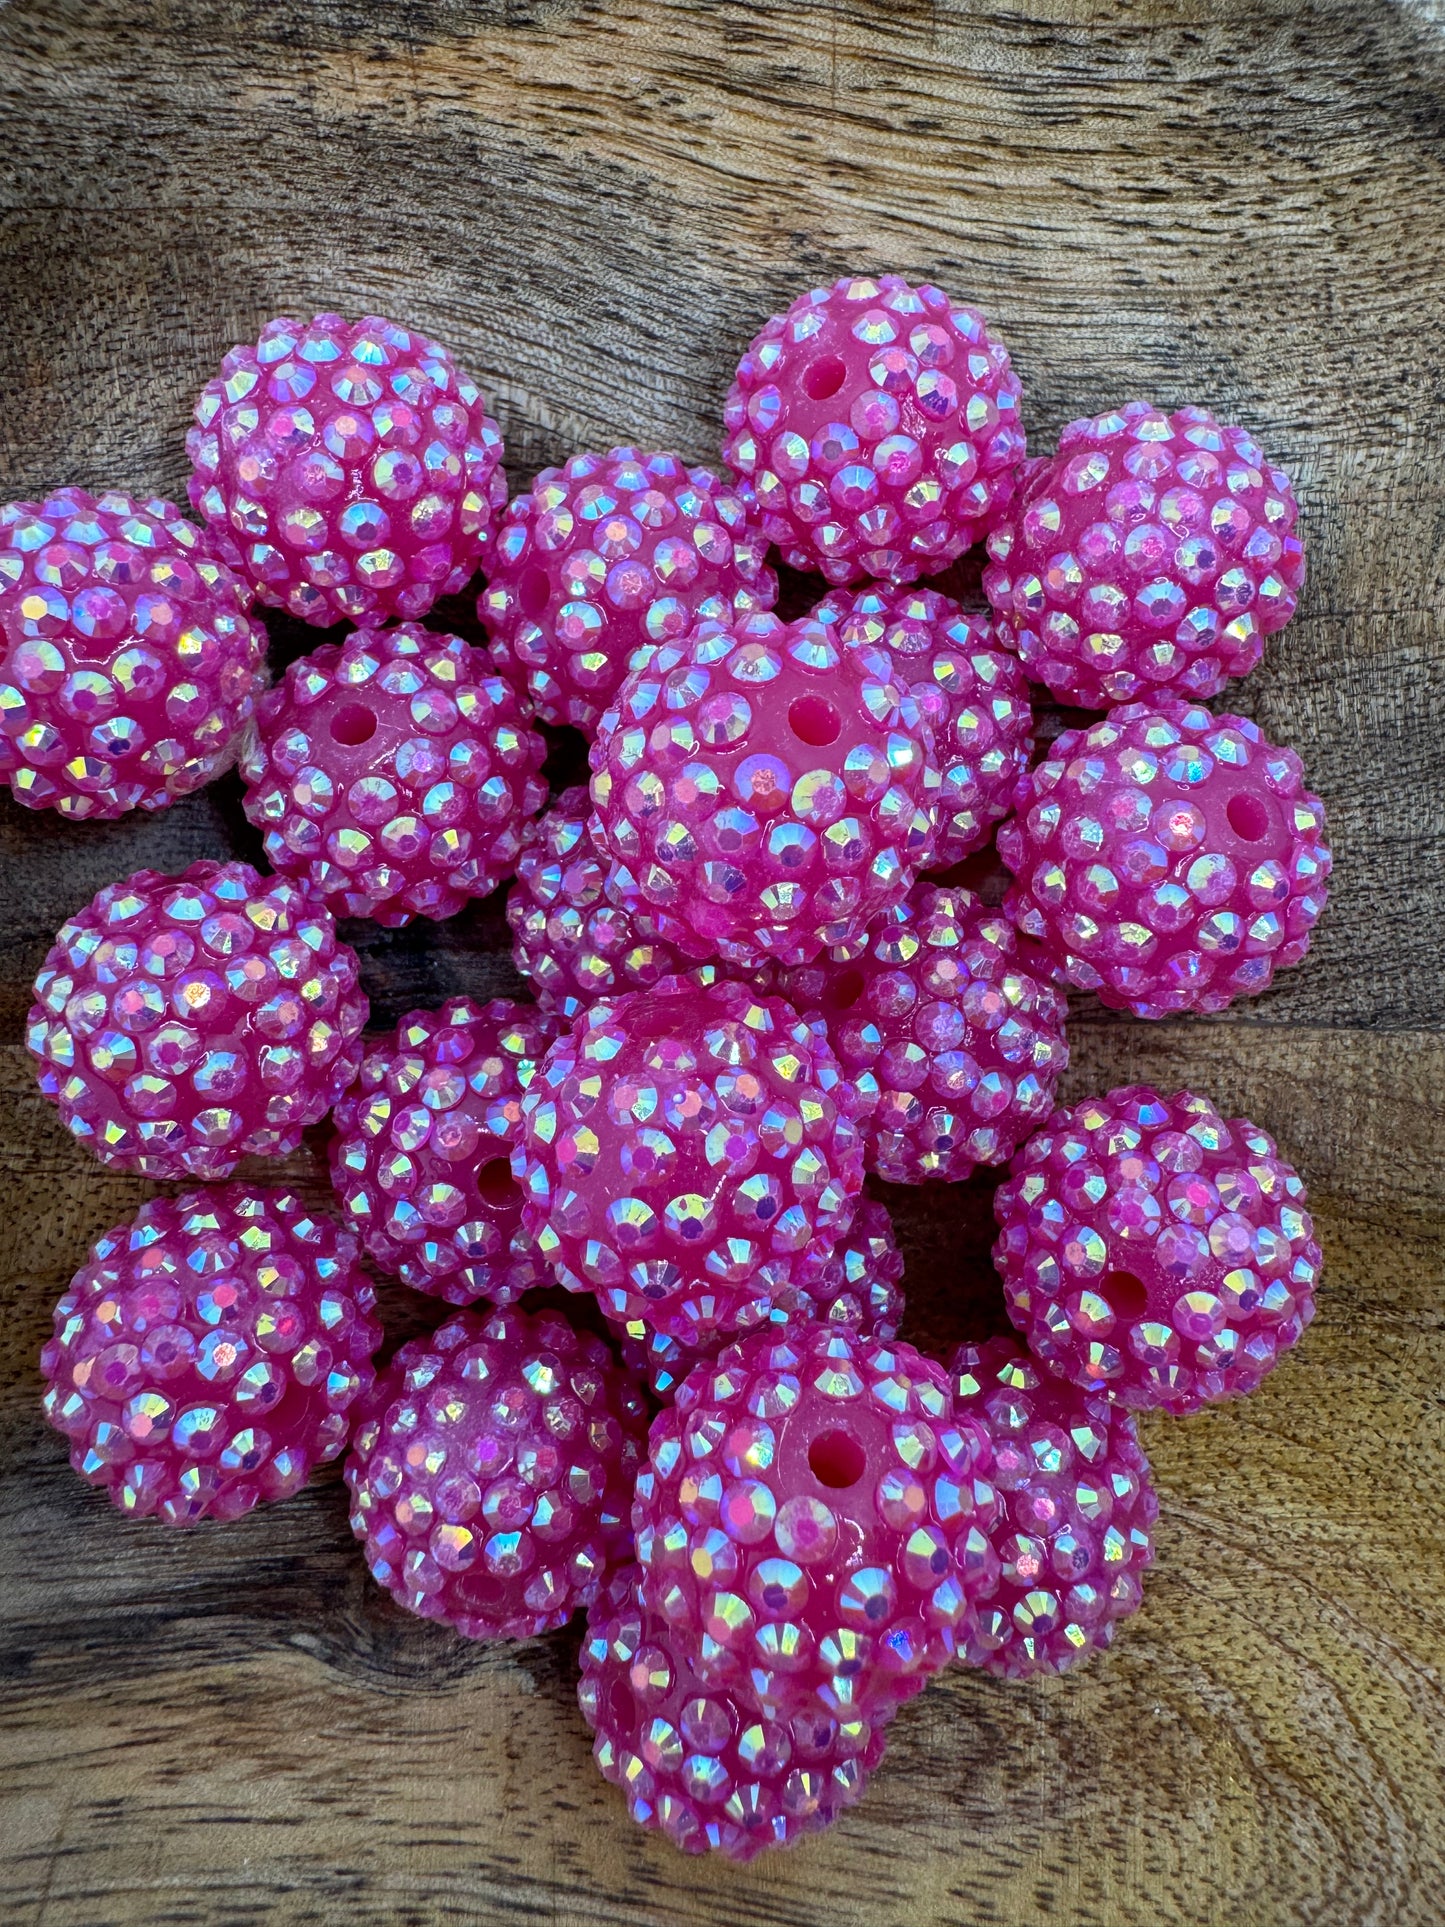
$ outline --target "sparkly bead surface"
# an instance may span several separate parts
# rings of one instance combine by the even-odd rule
[[[170,502],[63,488],[39,501],[0,505],[0,775],[20,803],[77,818],[116,818],[135,808],[157,810],[203,786],[228,767],[264,676],[266,633],[249,616],[250,592]]]
[[[1044,1375],[1012,1339],[959,1347],[950,1362],[957,1411],[981,1418],[991,1437],[998,1514],[991,1535],[998,1562],[998,1586],[971,1612],[960,1654],[967,1663],[1014,1679],[1069,1670],[1111,1643],[1116,1625],[1142,1604],[1142,1573],[1153,1562],[1158,1501],[1132,1419],[1106,1399]]]
[[[998,851],[1016,879],[1005,905],[1022,931],[1042,944],[1061,980],[1141,1017],[1217,1010],[1267,988],[1275,970],[1300,962],[1326,900],[1330,860],[1322,802],[1307,791],[1297,753],[1270,743],[1251,720],[1167,698],[1154,705],[1122,705],[1087,728],[1064,732],[1018,787],[1015,815],[998,832]]]
[[[280,685],[262,699],[242,757],[246,815],[264,834],[267,858],[278,871],[303,878],[342,915],[369,917],[386,926],[404,925],[417,915],[444,920],[513,874],[526,823],[547,797],[538,772],[546,752],[542,738],[525,721],[514,687],[461,639],[405,624],[387,630],[361,630],[292,663]]]
[[[591,802],[585,786],[567,789],[531,828],[507,899],[506,914],[512,934],[512,960],[530,981],[539,1003],[571,1019],[602,995],[649,988],[663,977],[686,968],[686,958],[657,935],[651,919],[639,906],[628,910],[610,900],[605,890],[611,861],[590,828]]]
[[[431,1335],[405,1344],[381,1376],[360,1418],[344,1475],[352,1495],[351,1523],[374,1578],[411,1612],[447,1623],[468,1638],[528,1638],[553,1630],[595,1599],[612,1566],[631,1557],[627,1507],[646,1432],[642,1394],[599,1337],[575,1331],[553,1313],[529,1316],[514,1308],[491,1314],[459,1311]]]
[[[416,1010],[403,1018],[392,1037],[366,1055],[357,1081],[336,1106],[330,1153],[331,1178],[346,1220],[377,1264],[412,1287],[460,1306],[481,1297],[505,1306],[530,1288],[554,1282],[520,1233],[522,1195],[509,1166],[512,1152],[521,1140],[521,1100],[558,1025],[536,1007],[498,999],[482,1006],[460,997],[432,1012]]]
[[[1258,663],[1265,639],[1293,616],[1305,574],[1302,545],[1294,532],[1298,511],[1288,476],[1270,464],[1245,430],[1219,423],[1207,409],[1190,406],[1171,415],[1135,401],[1114,412],[1069,424],[1054,457],[1027,464],[1012,503],[989,536],[984,586],[1005,638],[1057,700],[1095,709],[1170,692],[1197,699],[1210,696]]]
[[[45,1416],[71,1443],[71,1465],[124,1512],[184,1527],[205,1518],[235,1519],[262,1502],[287,1498],[345,1447],[355,1403],[373,1384],[372,1356],[381,1339],[371,1285],[360,1267],[355,1239],[285,1190],[231,1185],[146,1201],[133,1220],[100,1237],[55,1309],[54,1334],[41,1353]]]
[[[786,624],[764,613],[733,626],[702,624],[684,644],[662,646],[624,682],[592,748],[592,791],[602,842],[615,861],[610,884],[619,901],[648,915],[664,938],[700,957],[715,955],[746,965],[770,957],[794,964],[858,939],[870,923],[900,899],[934,852],[940,778],[930,729],[888,649],[844,646],[827,624],[808,618]]]
[[[885,1748],[882,1724],[868,1725],[865,1738],[846,1721],[808,1710],[789,1720],[767,1717],[724,1686],[703,1684],[689,1663],[687,1644],[640,1601],[636,1566],[618,1572],[589,1612],[578,1697],[584,1717],[595,1735],[594,1757],[603,1776],[624,1793],[632,1820],[659,1832],[684,1853],[718,1852],[738,1862],[826,1827],[860,1797]]]
[[[866,1167],[891,1183],[965,1179],[977,1163],[1003,1163],[1047,1114],[1069,1056],[1065,1040],[1066,998],[1049,981],[1043,956],[1022,942],[1004,912],[987,908],[967,890],[920,884],[875,926],[856,961],[821,961],[780,973],[777,989],[799,1008],[820,1013],[843,1070],[859,1094]]]
[[[550,1048],[523,1102],[526,1140],[512,1164],[527,1193],[522,1226],[570,1290],[591,1291],[615,1324],[638,1320],[696,1350],[713,1336],[765,1322],[775,1299],[832,1252],[849,1227],[862,1179],[862,1157],[853,1117],[854,1098],[824,1037],[784,1002],[737,982],[668,978],[651,990],[598,1001]]]
[[[260,875],[246,863],[199,861],[175,877],[144,869],[105,889],[61,928],[37,979],[26,1035],[43,1093],[58,1106],[63,1122],[103,1163],[156,1178],[224,1179],[245,1155],[283,1156],[299,1146],[303,1129],[320,1121],[357,1075],[368,1003],[359,987],[357,955],[338,939],[332,915],[290,880]]]
[[[372,315],[350,324],[338,314],[323,312],[307,323],[285,316],[267,322],[255,344],[234,346],[199,397],[186,445],[193,469],[189,499],[208,524],[218,553],[251,583],[260,600],[322,627],[344,618],[362,625],[422,617],[440,596],[460,591],[491,550],[497,518],[506,502],[501,435],[477,386],[444,349],[425,335]]]
[[[736,490],[700,467],[689,468],[675,455],[618,447],[603,454],[583,453],[540,473],[529,490],[512,501],[502,521],[478,609],[500,667],[530,691],[543,720],[594,730],[639,648],[683,638],[702,618],[727,620],[774,606],[777,578],[764,561],[767,543]]]
[[[799,296],[784,314],[771,317],[740,362],[725,408],[723,455],[755,502],[763,531],[790,565],[842,585],[869,576],[907,582],[939,571],[987,532],[1009,500],[1026,447],[1019,414],[1020,388],[1003,345],[992,338],[979,311],[954,303],[942,290],[891,275],[845,278]]]
[[[812,611],[813,618],[835,626],[845,643],[886,647],[897,659],[897,672],[906,679],[933,734],[941,781],[938,799],[938,836],[930,867],[943,870],[989,842],[996,823],[1011,811],[1016,782],[1027,768],[1033,743],[1033,717],[1027,679],[1017,657],[999,644],[991,619],[931,589],[871,585],[856,591],[834,590]]]
[[[1178,1413],[1251,1392],[1311,1321],[1321,1261],[1301,1180],[1266,1133],[1245,1119],[1224,1120],[1208,1099],[1185,1091],[1167,1099],[1148,1086],[1131,1086],[1057,1112],[1020,1152],[994,1201],[1001,1232],[994,1251],[1010,1315],[1037,1359],[1055,1374],[1135,1408],[1157,1407]]]
[[[988,1478],[992,1451],[980,1420],[956,1417],[948,1374],[905,1343],[869,1340],[814,1326],[748,1334],[682,1380],[674,1404],[654,1420],[632,1510],[643,1601],[664,1622],[701,1682],[721,1685],[773,1719],[824,1708],[861,1748],[869,1727],[888,1715],[954,1654],[972,1602],[995,1584],[998,1566],[987,1537],[998,1501]]]

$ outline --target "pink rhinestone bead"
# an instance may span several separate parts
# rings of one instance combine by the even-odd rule
[[[597,1597],[611,1567],[631,1556],[626,1512],[646,1430],[642,1396],[599,1337],[574,1330],[553,1313],[530,1316],[513,1307],[484,1318],[474,1311],[459,1311],[431,1335],[405,1344],[381,1376],[362,1416],[344,1474],[352,1495],[351,1522],[374,1578],[411,1612],[447,1623],[468,1638],[529,1638],[557,1628]]]
[[[591,807],[587,790],[580,786],[566,790],[531,828],[506,905],[514,963],[530,981],[539,1003],[571,1019],[600,996],[648,988],[687,965],[680,953],[656,935],[651,919],[641,910],[625,910],[606,896],[609,860],[590,827]]]
[[[632,1820],[660,1832],[677,1848],[688,1853],[717,1852],[738,1862],[826,1827],[861,1796],[885,1749],[882,1725],[866,1726],[859,1746],[846,1722],[808,1710],[787,1721],[766,1717],[725,1687],[704,1685],[689,1662],[686,1644],[640,1602],[636,1566],[617,1572],[604,1595],[590,1610],[578,1694],[583,1716],[595,1734],[594,1757],[603,1776],[624,1793]]]
[[[676,455],[620,447],[604,453],[575,454],[561,468],[548,468],[506,509],[478,612],[490,635],[497,664],[520,685],[525,682],[544,721],[594,730],[639,648],[681,639],[701,619],[727,620],[774,607],[777,577],[765,564],[767,544],[735,490],[701,467],[690,468]]]
[[[993,1251],[1011,1317],[1036,1357],[1053,1373],[1133,1407],[1185,1412],[1252,1391],[1310,1323],[1321,1262],[1301,1180],[1266,1133],[1245,1119],[1224,1120],[1208,1099],[1185,1091],[1167,1099],[1148,1086],[1132,1086],[1059,1110],[1020,1152],[994,1201],[1001,1233]]]
[[[71,1443],[71,1464],[124,1512],[186,1527],[204,1518],[235,1519],[263,1502],[287,1498],[346,1446],[354,1403],[374,1381],[371,1360],[381,1338],[371,1285],[360,1267],[355,1240],[286,1191],[233,1185],[148,1200],[134,1218],[101,1237],[55,1308],[54,1335],[41,1352],[45,1416]]]
[[[799,296],[784,314],[771,317],[744,355],[726,402],[723,455],[755,500],[764,533],[790,565],[842,585],[868,576],[907,582],[939,571],[985,534],[1008,503],[1026,446],[1019,418],[1020,388],[1003,345],[991,337],[981,312],[954,303],[940,289],[891,275],[845,279]]]
[[[820,1012],[844,1072],[859,1092],[866,1167],[889,1182],[957,1181],[978,1165],[1003,1163],[1048,1114],[1069,1054],[1065,1040],[1066,999],[1048,980],[1045,961],[1021,941],[1005,914],[987,907],[965,889],[920,884],[870,932],[863,954],[854,961],[818,961],[780,974],[777,989],[799,1008]]]
[[[461,639],[406,624],[386,630],[361,630],[292,663],[281,684],[261,701],[242,761],[246,814],[264,833],[266,856],[278,871],[304,878],[341,913],[399,927],[418,915],[440,920],[456,914],[469,899],[485,896],[512,873],[521,849],[524,825],[545,801],[546,787],[537,773],[546,754],[542,737],[524,721],[516,691]]]
[[[1111,1644],[1116,1625],[1142,1604],[1142,1572],[1153,1562],[1158,1500],[1132,1418],[1105,1399],[1042,1374],[1011,1338],[957,1349],[950,1364],[958,1412],[980,1417],[990,1434],[999,1510],[992,1537],[999,1564],[998,1588],[973,1608],[961,1649],[965,1662],[1014,1679],[1069,1670]]]
[[[1012,810],[1015,785],[1028,766],[1033,744],[1033,716],[1027,680],[1017,657],[1000,645],[990,618],[929,589],[870,584],[858,591],[834,590],[812,611],[813,619],[836,626],[840,639],[849,644],[887,648],[897,659],[897,671],[907,680],[933,735],[941,779],[938,801],[938,837],[930,867],[942,871],[991,841],[994,825]]]
[[[607,1317],[618,1323],[640,1320],[696,1350],[714,1336],[766,1321],[773,1301],[831,1252],[848,1228],[863,1175],[852,1098],[826,1040],[783,1002],[737,982],[668,978],[649,992],[599,1000],[551,1047],[523,1102],[526,1140],[512,1162],[527,1194],[522,1225],[569,1290],[594,1292]]]
[[[987,1433],[976,1419],[956,1420],[948,1375],[912,1347],[812,1326],[748,1334],[681,1382],[674,1405],[655,1418],[632,1512],[643,1600],[665,1623],[702,1682],[722,1685],[773,1718],[824,1707],[863,1743],[868,1725],[887,1717],[953,1655],[971,1603],[996,1583],[997,1563],[987,1538],[996,1506]]]
[[[197,530],[168,502],[63,487],[40,501],[0,505],[0,778],[26,808],[52,808],[71,818],[116,818],[135,808],[157,810],[202,787],[229,766],[265,671],[266,632],[249,618],[250,594],[238,577],[209,551]]]
[[[506,495],[501,434],[477,385],[443,348],[419,332],[373,315],[351,324],[332,312],[305,322],[285,316],[268,321],[255,345],[234,346],[199,397],[186,447],[193,467],[189,498],[208,524],[219,554],[252,584],[260,600],[322,627],[344,618],[360,625],[421,618],[440,596],[461,591],[489,551]]]
[[[1305,570],[1302,546],[1294,532],[1298,509],[1287,474],[1270,465],[1244,429],[1220,424],[1206,408],[1190,407],[1169,415],[1142,402],[1067,426],[1055,458],[1028,463],[1013,502],[990,534],[983,583],[1004,635],[1032,675],[1063,701],[1094,709],[1170,693],[1201,700],[1258,663],[1266,636],[1282,628],[1294,613]]]
[[[650,916],[662,937],[693,954],[753,965],[768,957],[795,964],[860,938],[870,923],[900,899],[933,856],[940,780],[931,733],[888,650],[844,647],[826,624],[808,618],[787,624],[765,613],[732,627],[704,623],[684,644],[661,646],[622,686],[592,748],[592,792],[603,844],[615,861],[610,884],[619,901]]]
[[[1139,1017],[1223,1009],[1238,997],[1266,990],[1276,969],[1299,963],[1324,905],[1331,862],[1322,803],[1305,789],[1301,762],[1293,750],[1273,746],[1248,719],[1165,698],[1157,706],[1123,705],[1086,728],[1062,733],[1044,760],[1018,785],[1017,814],[998,832],[998,852],[1017,878],[1005,903],[1021,930],[1044,946],[1059,978]]]
[[[346,1218],[378,1265],[412,1287],[460,1306],[481,1297],[505,1306],[530,1288],[554,1282],[520,1233],[522,1194],[509,1168],[512,1151],[521,1140],[521,1101],[558,1026],[535,1007],[498,999],[482,1006],[458,997],[434,1012],[415,1011],[402,1018],[393,1037],[366,1055],[357,1081],[336,1106],[330,1151],[331,1179]]]
[[[321,1120],[357,1075],[368,1008],[354,951],[338,939],[332,915],[289,880],[260,875],[246,863],[200,861],[174,877],[145,869],[103,890],[61,928],[36,981],[26,1037],[43,1094],[58,1106],[64,1125],[105,1164],[156,1178],[224,1179],[246,1155],[283,1156],[297,1148],[304,1128]]]

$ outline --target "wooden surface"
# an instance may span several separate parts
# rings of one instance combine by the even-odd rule
[[[956,1672],[903,1713],[869,1799],[828,1837],[741,1871],[687,1861],[635,1829],[594,1770],[572,1695],[575,1637],[489,1651],[402,1616],[365,1578],[334,1473],[289,1505],[184,1538],[122,1520],[72,1476],[38,1413],[35,1359],[53,1301],[92,1237],[135,1207],[146,1187],[99,1170],[61,1134],[16,1046],[32,974],[64,913],[127,869],[254,849],[233,779],[157,819],[85,828],[0,807],[1,1618],[6,1669],[0,1918],[19,1927],[139,1923],[601,1922],[623,1927],[969,1927],[1437,1925],[1445,1916],[1445,1579],[1442,1296],[1442,542],[1445,21],[1434,1],[1042,0],[981,11],[954,4],[358,0],[312,5],[11,2],[0,11],[0,495],[69,482],[180,494],[190,401],[226,347],[279,308],[381,309],[447,340],[497,399],[514,481],[583,444],[632,438],[711,459],[727,372],[754,327],[799,288],[848,268],[889,267],[935,279],[990,311],[1015,351],[1035,447],[1070,418],[1140,394],[1170,406],[1203,399],[1249,425],[1298,479],[1311,576],[1299,617],[1232,700],[1300,750],[1328,806],[1337,861],[1332,903],[1307,966],[1217,1021],[1144,1026],[1078,1007],[1070,1093],[1133,1076],[1195,1083],[1274,1130],[1307,1174],[1327,1262],[1318,1322],[1261,1394],[1237,1408],[1144,1427],[1162,1496],[1159,1566],[1114,1653],[1074,1680],[1018,1687]],[[988,1186],[891,1197],[907,1245],[913,1335],[937,1345],[1000,1321],[988,1260]],[[376,1014],[510,982],[495,902],[436,930],[369,934],[363,952]],[[319,1195],[315,1146],[292,1170]]]

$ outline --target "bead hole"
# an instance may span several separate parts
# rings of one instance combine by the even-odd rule
[[[533,565],[524,571],[518,584],[518,597],[523,614],[535,622],[546,610],[550,599],[550,583],[546,571]]]
[[[1134,1274],[1121,1270],[1109,1273],[1105,1278],[1101,1294],[1111,1307],[1117,1318],[1131,1322],[1144,1314],[1148,1307],[1148,1291],[1142,1280]]]
[[[791,731],[798,740],[811,747],[824,747],[836,741],[841,729],[841,717],[833,705],[820,695],[811,694],[797,697],[788,709],[788,721]]]
[[[823,401],[835,395],[843,385],[847,371],[845,362],[837,356],[824,356],[812,362],[805,370],[802,385],[807,396],[814,401]]]
[[[491,1208],[500,1210],[516,1204],[519,1199],[519,1187],[511,1172],[508,1159],[497,1158],[489,1161],[480,1168],[477,1177],[477,1191],[482,1202]]]
[[[369,740],[377,729],[377,720],[372,711],[362,705],[351,705],[338,711],[331,717],[329,726],[331,735],[336,742],[344,746],[358,746]]]
[[[1270,814],[1259,798],[1241,791],[1230,798],[1226,811],[1226,817],[1232,831],[1244,841],[1256,842],[1264,838],[1270,827]]]
[[[821,1485],[833,1489],[842,1489],[855,1485],[866,1471],[866,1456],[860,1443],[850,1434],[840,1429],[821,1434],[812,1441],[808,1449],[808,1463],[814,1477]]]
[[[854,967],[845,969],[829,976],[822,991],[821,1002],[826,1015],[838,1014],[853,1007],[862,996],[865,985],[865,977],[861,969]]]

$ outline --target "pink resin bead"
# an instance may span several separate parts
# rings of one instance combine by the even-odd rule
[[[965,1179],[977,1164],[1001,1164],[1050,1111],[1057,1083],[1068,1062],[1065,996],[1048,981],[1045,961],[1020,939],[1003,911],[989,909],[965,889],[924,884],[874,927],[857,961],[820,961],[779,974],[778,990],[799,1008],[820,1013],[840,1063],[859,1094],[866,1167],[890,1183]]]
[[[639,1319],[696,1350],[717,1334],[763,1323],[779,1296],[830,1254],[848,1229],[862,1180],[862,1158],[853,1117],[853,1096],[825,1039],[782,1001],[734,981],[709,982],[666,978],[651,991],[598,1001],[552,1046],[523,1102],[526,1138],[512,1165],[527,1194],[522,1224],[569,1290],[593,1292],[616,1324]]]
[[[530,690],[542,719],[594,731],[638,648],[681,639],[701,619],[731,620],[775,604],[777,577],[765,564],[767,544],[735,490],[701,467],[688,468],[677,455],[620,447],[603,454],[578,453],[559,468],[547,468],[506,510],[478,609],[501,669]]]
[[[871,585],[856,591],[834,590],[812,611],[813,619],[836,625],[841,639],[850,644],[886,647],[897,659],[897,671],[906,678],[933,735],[942,780],[938,798],[938,836],[930,868],[944,870],[990,841],[995,823],[1012,811],[1015,784],[1027,768],[1033,744],[1033,716],[1027,680],[1018,659],[999,644],[991,619],[929,589]]]
[[[359,1266],[356,1241],[325,1216],[314,1216],[289,1191],[231,1185],[146,1201],[133,1220],[101,1237],[55,1309],[55,1334],[41,1352],[45,1415],[71,1442],[71,1463],[123,1512],[186,1527],[204,1518],[235,1519],[262,1502],[287,1498],[346,1446],[355,1401],[373,1385],[372,1356],[381,1340],[372,1287]]]
[[[242,761],[246,814],[264,833],[266,856],[278,871],[303,878],[342,915],[367,917],[392,928],[418,915],[445,920],[513,874],[525,824],[546,799],[546,788],[538,773],[546,752],[542,737],[525,723],[516,691],[464,640],[405,624],[388,630],[362,630],[297,660],[260,704]]]
[[[610,860],[592,833],[589,792],[580,786],[566,790],[531,828],[506,905],[515,965],[529,979],[539,1004],[571,1019],[600,996],[650,988],[664,976],[686,968],[686,958],[656,935],[651,918],[640,909],[626,910],[607,898],[606,889]]]
[[[997,1561],[987,1538],[996,1507],[987,1434],[978,1419],[956,1419],[948,1374],[905,1343],[863,1339],[816,1326],[750,1334],[724,1349],[713,1364],[690,1373],[650,1430],[648,1463],[638,1477],[633,1517],[643,1601],[665,1624],[702,1682],[722,1685],[773,1719],[823,1707],[850,1728],[856,1745],[954,1655],[972,1602],[997,1582]]]
[[[1066,731],[1018,787],[1017,813],[998,833],[998,852],[1017,878],[1004,905],[1024,933],[1041,943],[1062,982],[1096,991],[1103,1003],[1150,1019],[1182,1011],[1212,1012],[1268,988],[1275,970],[1299,963],[1324,905],[1330,865],[1323,804],[1306,790],[1299,756],[1269,743],[1251,720],[1164,698],[1157,706],[1123,705],[1085,729]]]
[[[423,335],[373,315],[349,324],[340,315],[324,312],[308,323],[284,316],[266,323],[256,344],[233,347],[199,397],[186,447],[193,467],[189,498],[210,527],[218,553],[253,585],[260,600],[322,627],[344,618],[359,625],[423,617],[439,597],[460,591],[488,554],[506,497],[501,434],[478,387],[443,348]]]
[[[105,1164],[157,1178],[224,1179],[246,1155],[284,1156],[298,1147],[304,1127],[320,1122],[357,1075],[368,1008],[354,951],[338,939],[332,915],[289,880],[260,875],[246,863],[200,861],[174,877],[146,869],[106,888],[61,928],[37,979],[26,1039],[45,1095],[58,1106],[64,1125]]]
[[[983,583],[1004,637],[1034,677],[1061,701],[1094,709],[1169,693],[1204,699],[1256,666],[1266,637],[1284,626],[1294,613],[1305,570],[1302,546],[1294,532],[1298,509],[1287,474],[1270,465],[1245,430],[1220,424],[1208,410],[1191,406],[1169,415],[1142,402],[1072,424],[1064,430],[1056,457],[1027,464],[1011,506],[990,534]]]
[[[934,854],[940,776],[930,730],[887,649],[843,646],[827,625],[808,617],[788,624],[764,613],[733,627],[705,623],[683,644],[662,646],[624,682],[592,748],[592,794],[618,900],[649,915],[663,938],[690,952],[751,966],[771,956],[785,963],[807,962],[824,948],[850,944],[903,895]]]
[[[377,1264],[412,1287],[460,1306],[483,1296],[495,1304],[507,1305],[527,1289],[555,1282],[520,1233],[522,1194],[510,1171],[511,1153],[521,1140],[521,1101],[558,1026],[536,1007],[497,999],[483,1006],[458,997],[434,1012],[414,1011],[403,1018],[392,1037],[365,1057],[357,1081],[336,1106],[330,1153],[331,1178],[346,1220]]]
[[[845,279],[799,296],[784,314],[771,317],[744,355],[726,403],[723,455],[756,500],[763,530],[790,565],[840,584],[870,576],[904,582],[938,572],[987,532],[1011,497],[1026,445],[1019,417],[1020,387],[1004,347],[991,337],[981,312],[955,304],[939,289],[890,275]]]
[[[205,785],[229,766],[265,671],[266,635],[249,617],[250,591],[206,546],[199,532],[168,502],[63,487],[41,501],[0,505],[0,778],[26,808],[52,808],[71,818],[116,818],[135,808],[157,810]]]
[[[1111,1644],[1116,1625],[1142,1604],[1142,1572],[1153,1562],[1158,1501],[1132,1419],[1106,1399],[1044,1375],[1011,1338],[959,1347],[950,1363],[957,1411],[981,1418],[990,1435],[999,1510],[992,1537],[999,1564],[998,1586],[970,1615],[961,1658],[998,1676],[1017,1678],[1067,1671]]]
[[[447,1623],[467,1638],[529,1638],[553,1630],[596,1599],[611,1567],[631,1557],[627,1513],[634,1477],[644,1451],[645,1417],[641,1391],[617,1366],[603,1339],[574,1330],[555,1314],[527,1315],[514,1308],[484,1318],[474,1311],[458,1312],[431,1335],[405,1344],[381,1376],[361,1418],[344,1473],[352,1494],[351,1523],[374,1578],[411,1612]]]
[[[860,1730],[821,1711],[804,1711],[789,1721],[766,1717],[726,1688],[702,1683],[689,1661],[687,1645],[640,1602],[636,1566],[616,1573],[603,1597],[590,1609],[578,1695],[583,1716],[596,1736],[592,1752],[602,1775],[625,1794],[631,1818],[687,1853],[717,1852],[737,1862],[825,1828],[860,1798],[885,1749],[881,1724]]]
[[[1148,1086],[1131,1086],[1058,1111],[1014,1160],[1011,1176],[994,1197],[1001,1234],[993,1250],[1010,1315],[1039,1361],[1059,1376],[1136,1408],[1157,1407],[1178,1413],[1253,1391],[1311,1321],[1321,1261],[1301,1180],[1266,1133],[1244,1118],[1225,1121],[1208,1099],[1185,1091],[1167,1099]]]

